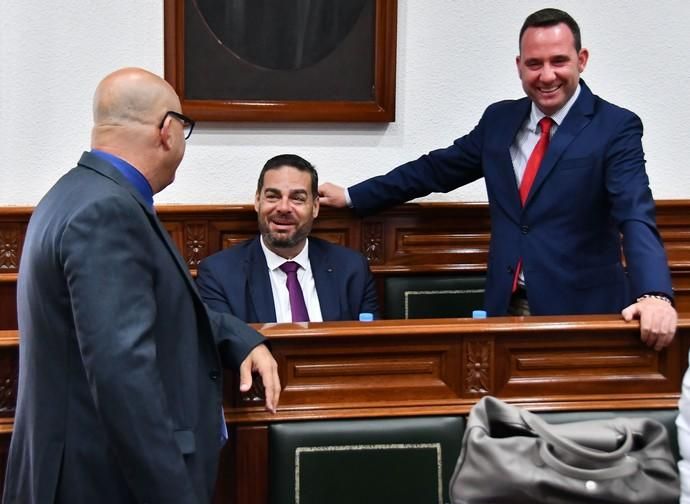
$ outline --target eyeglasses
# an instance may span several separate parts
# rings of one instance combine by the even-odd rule
[[[180,113],[173,111],[167,111],[162,120],[158,128],[163,128],[165,120],[169,115],[174,117],[182,122],[183,127],[183,131],[185,140],[190,137],[195,125],[195,121]]]

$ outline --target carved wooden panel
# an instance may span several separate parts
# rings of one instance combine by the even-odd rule
[[[363,226],[363,248],[362,252],[365,256],[371,265],[378,265],[383,263],[385,255],[384,234],[384,226],[382,222],[370,221]]]
[[[464,274],[484,271],[487,263],[490,228],[488,205],[481,203],[409,203],[360,220],[349,210],[323,207],[314,225],[313,235],[359,250],[367,257],[375,275],[379,296],[383,295],[383,283],[387,275],[450,273]],[[193,272],[200,260],[213,253],[255,236],[257,232],[257,217],[252,205],[218,206],[175,205],[157,207],[157,213]],[[657,218],[659,230],[665,241],[679,313],[690,313],[690,200],[663,200],[657,202]],[[0,329],[16,329],[15,283],[25,231],[32,208],[0,207]]]
[[[463,391],[465,395],[475,395],[479,396],[490,394],[495,394],[493,379],[495,373],[494,340],[491,338],[467,337],[464,342],[464,357],[463,361],[464,377],[464,387]]]
[[[222,451],[215,502],[251,504],[268,503],[268,425],[273,422],[307,419],[338,419],[425,415],[466,414],[481,396],[488,393],[536,410],[565,410],[659,408],[676,408],[690,345],[690,318],[681,318],[675,342],[660,353],[649,349],[639,341],[639,324],[625,323],[614,315],[570,317],[508,317],[477,321],[465,319],[279,324],[256,326],[270,339],[284,389],[276,415],[264,411],[260,398],[261,388],[257,387],[251,400],[239,399],[234,374],[227,373],[226,417],[230,425],[230,440]],[[17,331],[0,331],[0,369],[7,370],[0,380],[5,386],[7,401],[2,405],[3,388],[0,384],[0,406],[8,413],[14,406],[9,402],[16,389],[16,365],[3,359],[16,359]],[[9,437],[0,438],[0,463],[4,462]],[[0,418],[0,433],[11,431],[11,417]]]
[[[186,263],[191,267],[196,267],[201,260],[208,255],[208,228],[207,223],[203,221],[193,222],[186,222],[184,228],[184,246],[183,253]]]
[[[543,334],[541,338],[499,338],[496,345],[497,384],[496,394],[505,397],[523,397],[531,395],[538,397],[572,396],[595,390],[600,394],[624,394],[642,390],[651,393],[678,393],[680,379],[678,366],[669,365],[668,358],[678,355],[679,343],[677,339],[672,348],[660,353],[640,344],[639,335],[632,333],[611,334],[601,338],[594,338],[585,332],[572,334],[563,334],[557,331]]]
[[[413,401],[423,397],[429,400],[454,398],[458,396],[456,370],[447,364],[456,347],[452,342],[429,338],[425,341],[418,341],[408,344],[372,339],[363,344],[352,341],[337,341],[327,347],[319,345],[317,349],[310,343],[284,348],[280,342],[273,343],[272,350],[280,361],[284,372],[282,376],[283,384],[281,403],[284,407],[307,407],[315,403],[338,403],[365,404],[371,401],[386,401],[392,398],[402,401]]]
[[[180,252],[184,258],[185,247],[184,224],[182,221],[163,221],[163,226],[168,232],[173,242],[177,247]]]
[[[17,393],[18,371],[18,350],[16,346],[0,346],[0,417],[13,418],[15,412],[15,408]]]
[[[627,324],[613,316],[497,318],[479,322],[468,319],[440,319],[417,321],[380,321],[364,324],[355,322],[265,325],[261,330],[271,339],[272,349],[278,363],[283,387],[278,418],[291,419],[362,416],[385,414],[466,413],[482,395],[490,394],[524,404],[547,409],[610,409],[615,401],[629,407],[676,407],[682,375],[687,363],[687,350],[690,343],[690,319],[681,317],[675,343],[660,353],[640,343],[638,324]],[[225,411],[235,422],[272,421],[275,417],[263,412],[258,404],[235,403],[235,409]]]
[[[16,297],[16,274],[10,274],[3,277],[0,273],[0,330],[5,329],[15,329],[18,327],[17,320]]]
[[[21,225],[8,223],[4,225],[0,226],[0,272],[13,273],[17,273],[21,251]]]

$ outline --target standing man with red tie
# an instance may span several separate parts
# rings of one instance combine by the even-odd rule
[[[449,147],[435,150],[388,173],[344,189],[328,182],[320,187],[321,203],[338,207],[351,206],[362,216],[434,192],[447,192],[484,176],[488,194],[492,226],[485,303],[489,315],[621,313],[625,320],[640,319],[642,341],[659,350],[672,342],[677,322],[667,258],[655,223],[655,207],[645,170],[641,120],[633,113],[596,97],[580,78],[590,55],[581,45],[579,26],[568,13],[555,9],[543,9],[528,16],[521,29],[516,65],[527,98],[497,102],[488,107],[476,127]],[[626,266],[621,262],[621,246],[625,254]]]

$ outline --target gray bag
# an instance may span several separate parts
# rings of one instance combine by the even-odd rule
[[[555,424],[549,424],[533,413],[488,396],[481,399],[471,410],[460,455],[450,482],[450,496],[453,504],[624,503],[677,504],[680,496],[679,478],[665,427],[655,420],[646,418],[619,418]]]

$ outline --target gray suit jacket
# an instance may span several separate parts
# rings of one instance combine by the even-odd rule
[[[209,503],[214,487],[221,429],[221,347],[230,364],[237,366],[263,338],[233,317],[208,311],[202,302],[185,263],[151,208],[113,166],[92,154],[84,153],[77,167],[62,177],[36,207],[27,229],[18,282],[20,349],[19,388],[14,430],[8,459],[4,502],[25,504],[66,503]]]

